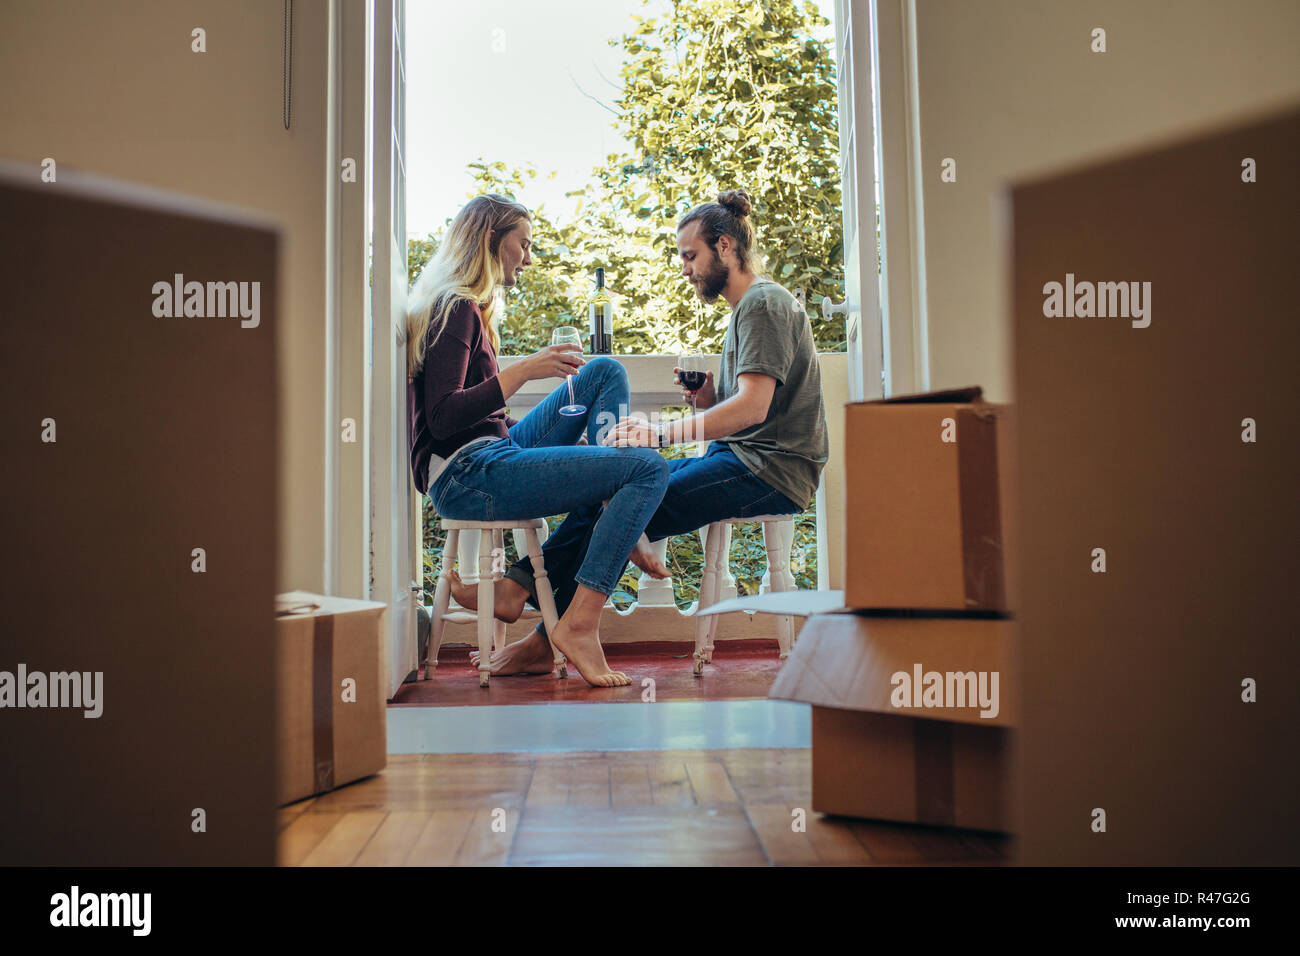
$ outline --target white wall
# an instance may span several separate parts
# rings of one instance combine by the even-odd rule
[[[1012,401],[1009,323],[1004,305],[1005,263],[994,237],[992,206],[1002,183],[1212,125],[1300,97],[1300,4],[1292,0],[1089,0],[1083,3],[1036,0],[915,0],[916,52],[928,304],[930,388],[981,384],[992,401]],[[941,163],[946,156],[957,161],[957,182],[940,182]],[[1090,52],[1091,30],[1106,29],[1107,53]],[[881,18],[889,24],[907,13],[908,0],[879,0],[904,7]]]
[[[328,8],[323,2],[295,3],[291,129],[282,125],[282,4],[255,0],[135,0],[108,4],[97,0],[6,0],[0,7],[0,154],[30,164],[51,156],[62,168],[75,168],[257,209],[282,221],[279,414],[280,422],[278,589],[322,589],[324,498],[324,292]],[[94,255],[94,235],[80,248],[66,250],[69,270]],[[191,53],[191,29],[205,28],[207,52]],[[238,467],[239,448],[228,449],[231,466]]]

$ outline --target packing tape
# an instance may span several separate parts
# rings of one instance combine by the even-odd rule
[[[915,767],[916,820],[925,823],[951,826],[955,823],[953,748],[953,726],[950,722],[917,718],[913,720]]]
[[[329,614],[318,614],[313,618],[312,689],[313,715],[313,765],[315,777],[315,793],[331,789],[334,785],[333,697],[334,693],[332,661],[334,618]]]

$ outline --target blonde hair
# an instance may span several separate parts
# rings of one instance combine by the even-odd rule
[[[422,367],[426,351],[439,337],[452,310],[465,300],[479,305],[485,329],[495,350],[500,344],[496,312],[496,294],[503,285],[503,272],[498,253],[501,241],[509,231],[530,218],[528,210],[513,199],[497,194],[486,194],[474,198],[457,214],[436,252],[425,267],[408,295],[407,324],[408,381],[413,380]]]

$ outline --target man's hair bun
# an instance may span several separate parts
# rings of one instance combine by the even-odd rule
[[[746,191],[738,189],[721,192],[717,200],[719,204],[732,211],[735,215],[743,217],[748,216],[752,209],[750,196]]]

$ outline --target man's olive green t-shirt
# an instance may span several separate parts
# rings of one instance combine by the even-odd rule
[[[725,336],[719,376],[715,386],[719,402],[738,393],[738,375],[757,372],[777,380],[766,420],[718,441],[725,443],[754,475],[804,508],[812,501],[829,452],[819,366],[810,321],[796,297],[771,280],[756,279],[735,307]]]

